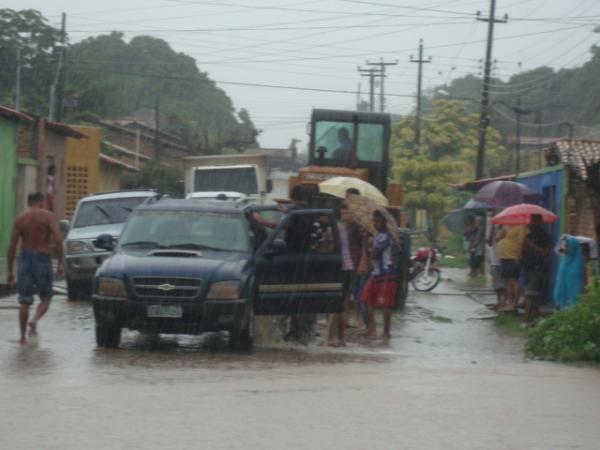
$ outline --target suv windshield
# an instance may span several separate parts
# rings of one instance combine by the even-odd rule
[[[75,228],[99,225],[124,223],[127,217],[131,211],[142,203],[147,197],[139,197],[132,197],[98,200],[89,200],[81,203],[74,221],[73,227]]]
[[[119,245],[123,248],[148,247],[157,248],[177,248],[191,250],[210,250],[240,252],[250,252],[249,232],[242,215],[201,211],[194,211],[152,210],[135,212],[127,223],[121,235]]]

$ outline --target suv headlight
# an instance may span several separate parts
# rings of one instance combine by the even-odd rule
[[[80,240],[76,240],[72,241],[65,241],[65,253],[70,254],[76,254],[83,253],[94,252],[95,250],[92,244],[86,241]]]
[[[237,299],[239,296],[239,281],[236,280],[232,281],[224,281],[212,283],[206,298],[210,300],[223,299]]]
[[[98,281],[98,285],[97,294],[100,296],[114,298],[127,299],[127,292],[124,281],[120,279],[115,278],[111,278],[101,277]]]

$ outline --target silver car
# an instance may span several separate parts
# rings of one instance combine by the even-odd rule
[[[112,235],[114,240],[118,239],[124,223],[130,212],[148,198],[157,196],[156,192],[149,190],[131,190],[94,194],[81,198],[74,213],[72,223],[61,223],[63,229],[69,227],[64,243],[64,264],[69,300],[90,297],[93,277],[96,270],[110,253],[94,246],[94,242],[99,235],[106,234]]]

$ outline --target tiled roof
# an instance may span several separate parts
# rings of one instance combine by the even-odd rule
[[[33,122],[33,118],[28,115],[3,105],[0,105],[0,115],[14,121],[19,122],[19,121],[24,122],[29,122],[27,123]]]
[[[548,160],[554,157],[558,157],[562,163],[571,167],[576,172],[578,176],[584,180],[588,178],[588,171],[594,165],[600,163],[600,141],[584,140],[573,140],[570,146],[569,140],[558,140],[547,151],[546,156]]]

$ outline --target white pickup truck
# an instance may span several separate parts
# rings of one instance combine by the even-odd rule
[[[193,193],[206,192],[239,192],[259,203],[264,202],[267,194],[271,189],[271,184],[267,177],[267,164],[266,155],[260,154],[247,154],[243,155],[217,155],[185,157],[185,195],[191,197]]]

